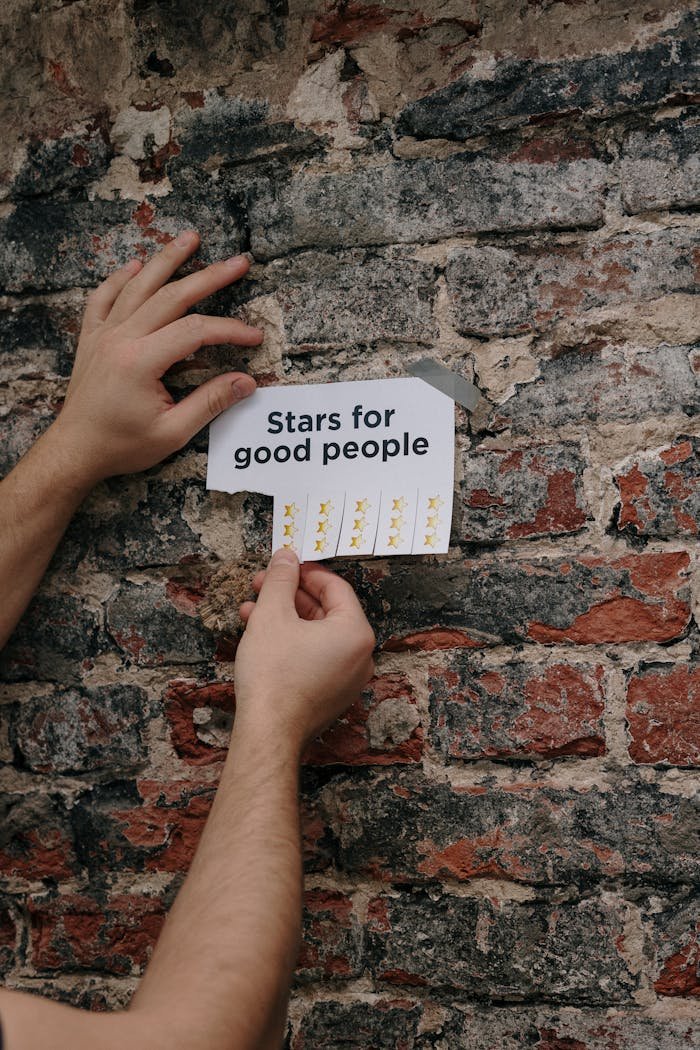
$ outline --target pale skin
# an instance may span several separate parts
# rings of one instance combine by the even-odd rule
[[[0,1013],[6,1050],[273,1050],[282,1043],[290,980],[299,946],[302,885],[297,776],[303,747],[351,705],[373,672],[374,636],[350,585],[316,562],[301,566],[289,551],[278,551],[253,583],[258,599],[239,608],[245,629],[235,663],[236,719],[217,794],[192,864],[128,1011],[94,1015],[23,993],[0,991]],[[181,280],[164,284],[199,244],[192,231],[141,266],[137,262],[115,273],[90,296],[66,402],[57,420],[0,485],[0,577],[5,597],[0,606],[0,645],[5,642],[31,598],[73,513],[95,484],[106,477],[149,468],[180,447],[223,410],[254,391],[254,380],[238,372],[213,378],[175,406],[160,379],[168,368],[203,345],[221,342],[256,345],[263,333],[237,320],[184,314],[195,303],[242,276],[249,266],[245,258],[219,263]]]

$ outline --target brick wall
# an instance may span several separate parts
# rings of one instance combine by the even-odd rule
[[[472,419],[458,412],[457,498],[449,556],[339,565],[358,588],[381,642],[376,676],[360,702],[305,756],[303,803],[307,886],[304,942],[290,1010],[289,1046],[570,1050],[680,1050],[700,1039],[697,922],[697,768],[700,763],[700,646],[692,609],[698,520],[699,165],[697,4],[676,0],[404,0],[377,4],[247,0],[241,4],[108,0],[56,3],[10,0],[0,15],[4,45],[0,228],[0,380],[4,394],[1,468],[8,469],[54,416],[63,396],[86,290],[133,253],[145,258],[184,225],[200,228],[205,260],[249,249],[257,261],[243,287],[215,298],[211,311],[244,310],[268,332],[261,350],[205,350],[171,377],[182,392],[231,361],[267,384],[404,375],[405,363],[428,352],[477,383],[484,397]],[[212,800],[233,716],[234,632],[206,629],[198,613],[222,562],[261,559],[270,536],[270,501],[204,492],[206,434],[155,471],[101,484],[75,518],[38,596],[2,657],[2,758],[6,761],[0,862],[5,890],[0,918],[0,959],[9,984],[100,1008],[126,1003],[192,855]]]

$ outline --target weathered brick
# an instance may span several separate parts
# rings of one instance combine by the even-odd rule
[[[621,179],[622,197],[626,212],[633,213],[654,209],[673,209],[690,207],[700,203],[700,126],[692,120],[686,122],[675,119],[657,122],[648,130],[631,132],[625,140],[621,165]]]
[[[700,438],[680,436],[672,445],[662,449],[640,454],[633,462],[617,469],[614,478],[620,494],[620,501],[615,511],[618,530],[635,535],[664,538],[675,536],[696,537],[700,528]]]
[[[607,176],[604,163],[590,159],[544,164],[534,164],[461,154],[442,160],[425,159],[401,161],[356,172],[326,175],[295,174],[287,183],[259,183],[252,193],[249,210],[252,250],[259,259],[269,259],[303,247],[333,248],[402,242],[432,241],[471,232],[578,227],[601,225]]]
[[[366,344],[378,339],[428,342],[436,338],[437,328],[431,313],[436,293],[436,267],[412,258],[406,251],[396,250],[385,252],[355,250],[333,254],[306,252],[294,256],[293,262],[277,261],[267,268],[260,290],[264,291],[271,285],[282,312],[286,338],[291,346]]]
[[[106,562],[123,570],[176,564],[203,554],[206,550],[183,516],[186,506],[201,495],[203,484],[187,480],[170,481],[159,478],[133,479],[120,477],[109,479],[104,483],[99,504],[90,503],[73,522],[68,532],[68,540],[78,543],[85,552],[90,552],[102,565]]]
[[[341,892],[312,889],[304,894],[304,908],[302,942],[296,969],[296,982],[314,981],[326,979],[344,979],[359,976],[361,972],[361,930],[353,912],[351,900]]]
[[[43,773],[82,773],[106,768],[114,772],[136,768],[146,757],[144,730],[150,716],[148,700],[145,691],[135,686],[112,685],[90,688],[59,690],[14,705],[10,718],[10,740],[15,749],[16,761],[26,768]]]
[[[209,179],[192,177],[186,191],[164,197],[153,197],[140,204],[130,201],[59,201],[48,198],[19,202],[11,214],[0,220],[0,291],[52,290],[94,285],[106,277],[113,269],[134,257],[145,259],[182,229],[192,225],[192,198],[197,200],[197,225],[203,244],[197,259],[206,262],[235,254],[241,248],[241,233],[235,207],[225,194]]]
[[[447,758],[468,759],[541,756],[551,758],[564,755],[593,756],[605,753],[603,671],[600,665],[555,663],[536,665],[516,661],[489,668],[475,655],[461,649],[455,652],[441,665],[431,664],[429,680],[432,742]]]
[[[413,563],[350,566],[340,570],[357,586],[381,646],[389,650],[473,647],[528,641],[541,643],[572,642],[579,644],[616,643],[627,641],[668,641],[683,636],[690,622],[687,579],[690,555],[683,551],[629,555],[616,559],[592,556],[564,559],[505,562],[498,558],[434,563],[418,566]]]
[[[657,994],[666,997],[700,997],[700,920],[698,916],[698,904],[700,899],[697,894],[666,902],[660,908],[658,899],[653,900],[646,916],[647,932],[648,939],[653,947],[654,963],[653,980]]]
[[[215,786],[179,781],[164,783],[146,780],[136,782],[120,781],[98,786],[82,795],[76,800],[70,814],[81,861],[94,874],[106,870],[177,872],[186,872],[192,859],[213,800]]]
[[[462,991],[477,999],[537,999],[602,1005],[631,1002],[639,980],[617,946],[624,935],[625,904],[588,899],[573,903],[530,902],[526,903],[503,902],[443,895],[435,900],[421,893],[395,897],[381,896],[370,902],[368,925],[371,934],[368,949],[373,973],[382,982]]]
[[[689,1016],[678,1019],[651,1017],[633,1009],[605,1009],[523,1005],[512,1001],[507,1006],[460,1003],[447,1007],[426,1000],[416,1001],[402,989],[399,997],[363,996],[361,1001],[316,1000],[302,1018],[291,1044],[292,1050],[368,1050],[427,1050],[432,1047],[448,1050],[469,1046],[469,1050],[521,1050],[525,1047],[542,1050],[677,1050],[682,1047],[691,1047],[700,1034],[700,1024]]]
[[[358,701],[318,739],[311,743],[304,754],[304,763],[311,765],[383,765],[419,762],[421,757],[423,744],[423,731],[413,689],[409,681],[402,674],[385,674],[373,678]]]
[[[438,39],[444,53],[450,50],[451,35],[446,35],[446,30],[454,29],[461,30],[457,37],[459,41],[467,34],[477,33],[480,29],[479,8],[476,0],[465,0],[459,4],[445,8],[441,6],[434,10],[419,0],[395,0],[390,7],[377,4],[366,4],[359,0],[351,0],[346,4],[331,2],[324,4],[316,15],[311,31],[311,41],[325,45],[343,45],[358,44],[377,33],[383,38],[404,42],[416,36],[426,37],[434,26],[441,30]]]
[[[178,873],[188,869],[200,838],[215,794],[216,783],[196,781],[114,780],[86,791],[77,798],[70,811],[69,833],[74,837],[80,862],[94,878],[105,871]],[[315,872],[327,869],[332,859],[334,839],[318,799],[313,797],[314,771],[305,770],[303,779],[307,790],[301,801],[302,850],[306,871]],[[32,850],[37,851],[32,832],[28,846],[22,836],[7,856],[0,838],[0,872],[17,869],[22,875],[34,863]],[[41,873],[64,858],[56,841],[56,856],[46,848],[47,858]]]
[[[72,893],[58,896],[34,896],[29,898],[28,907],[30,922],[30,961],[39,972],[57,970],[65,973],[87,969],[116,975],[142,972],[147,963],[165,918],[166,910],[164,900],[158,897],[138,896],[134,894],[117,894],[104,901]]]
[[[59,795],[29,791],[23,794],[15,794],[5,791],[0,800],[2,815],[0,838],[0,872],[5,877],[17,877],[31,880],[48,879],[55,880],[71,878],[79,868],[74,848],[74,839],[65,802]]]
[[[582,478],[586,463],[577,444],[566,442],[555,445],[518,449],[474,449],[464,454],[462,463],[460,540],[468,542],[491,542],[577,532],[586,526],[587,515],[582,486]]]
[[[545,330],[558,321],[594,308],[647,300],[675,292],[695,292],[698,284],[696,255],[700,247],[700,236],[693,229],[675,228],[651,233],[619,235],[601,242],[585,242],[575,245],[541,244],[535,246],[505,247],[485,245],[455,249],[450,253],[446,270],[446,281],[455,325],[462,334],[503,335]]]
[[[407,106],[397,121],[400,134],[427,138],[469,139],[493,128],[508,128],[521,124],[568,120],[583,115],[605,117],[671,101],[685,94],[697,93],[697,55],[695,43],[698,30],[697,12],[688,12],[679,25],[666,33],[665,38],[647,47],[551,62],[539,62],[532,59],[501,61],[485,76],[466,74],[453,83]]]
[[[21,303],[0,312],[0,381],[8,381],[16,378],[45,379],[51,376],[66,377],[70,375],[81,321],[79,310],[72,304]]]
[[[429,783],[413,772],[399,775],[336,780],[318,795],[321,810],[335,843],[336,862],[340,870],[352,876],[364,875],[395,883],[466,881],[475,878],[498,878],[540,886],[574,883],[583,887],[614,879],[656,885],[697,881],[697,801],[662,792],[656,786],[632,779],[608,790],[549,787],[524,782],[508,787],[479,786],[461,789],[442,783]]]
[[[291,20],[287,4],[276,3],[264,6],[256,2],[231,7],[225,0],[218,0],[207,9],[186,0],[170,0],[167,10],[144,1],[133,6],[133,24],[137,33],[133,42],[132,61],[144,83],[144,92],[156,76],[168,79],[177,77],[176,84],[222,84],[221,75],[224,69],[229,82],[237,80],[241,73],[247,74],[262,60],[275,62],[286,45],[288,24]],[[201,105],[203,92],[190,90],[182,93],[193,106]],[[192,41],[200,42],[194,48]]]
[[[48,194],[55,190],[82,187],[99,178],[107,171],[111,152],[105,131],[96,120],[77,127],[65,129],[60,137],[31,141],[28,145],[25,159],[11,186],[12,196],[21,197]]]
[[[3,430],[3,441],[0,447],[0,474],[5,477],[21,458],[55,419],[58,407],[40,399],[40,401],[20,403],[4,411],[0,408],[0,418]]]
[[[389,999],[375,998],[370,1002],[365,1001],[349,1003],[330,1000],[316,1001],[302,1019],[300,1026],[291,1043],[291,1050],[317,1050],[320,1046],[327,1050],[334,1050],[341,1047],[348,1050],[410,1050],[425,1045],[422,1040],[418,1041],[417,1028],[423,1012],[422,1004],[409,1002],[403,994],[401,999]]]
[[[667,764],[683,766],[700,766],[700,666],[693,662],[689,665],[664,663],[641,664],[628,681],[626,715],[630,739],[629,754],[634,761],[643,764]]]
[[[213,635],[204,628],[197,614],[195,601],[178,601],[172,589],[160,583],[137,584],[124,581],[106,604],[106,621],[108,630],[120,649],[138,665],[151,666],[164,663],[189,664],[208,661],[213,657],[215,646]]]
[[[78,681],[82,665],[90,662],[99,651],[107,647],[105,639],[100,629],[97,613],[78,597],[68,593],[54,594],[40,592],[31,603],[0,656],[0,674],[8,681],[39,679],[69,683]]]
[[[615,348],[598,352],[571,352],[539,363],[539,377],[534,381],[518,385],[514,394],[494,411],[491,428],[511,427],[516,434],[539,434],[543,427],[556,429],[570,424],[586,425],[591,422],[633,421],[679,413],[694,416],[700,407],[700,386],[688,360],[692,351],[690,347],[663,345],[653,350],[637,350],[630,352]]]
[[[176,117],[174,132],[174,148],[169,151],[172,157],[166,165],[171,178],[181,169],[194,165],[206,167],[212,156],[216,156],[225,171],[230,165],[266,159],[319,153],[323,146],[322,140],[310,130],[296,128],[292,122],[269,122],[269,104],[263,99],[248,99],[221,96],[209,91],[202,99],[202,105],[195,108],[186,106],[180,109]]]
[[[210,682],[202,684],[190,679],[178,679],[170,682],[163,699],[165,712],[170,728],[171,739],[177,755],[192,765],[206,765],[222,761],[226,757],[235,708],[235,698],[233,682]]]
[[[8,904],[0,903],[0,975],[4,976],[15,964],[17,957],[17,946],[20,935],[20,931],[15,910]]]

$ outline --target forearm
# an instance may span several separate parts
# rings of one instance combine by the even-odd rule
[[[168,1019],[173,1047],[205,1047],[209,1050],[265,1050],[279,1047],[282,1041],[289,983],[298,951],[300,929],[302,884],[298,800],[299,746],[275,738],[274,726],[264,732],[236,727],[215,802],[190,871],[172,909],[132,1005],[132,1011]]]
[[[0,649],[4,645],[34,593],[73,514],[90,490],[92,482],[82,474],[61,440],[60,430],[55,423],[37,442],[0,484],[0,623]]]

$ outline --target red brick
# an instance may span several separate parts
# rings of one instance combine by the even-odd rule
[[[297,979],[312,980],[346,978],[360,975],[360,932],[357,920],[353,917],[352,901],[341,892],[315,889],[306,892],[304,896],[304,910],[303,937],[296,969]]]
[[[308,765],[382,765],[418,762],[421,758],[423,743],[423,731],[413,689],[405,677],[399,674],[387,674],[373,678],[359,700],[349,709],[343,717],[308,747],[303,760]]]
[[[145,967],[160,932],[166,914],[164,903],[160,898],[120,894],[110,898],[106,904],[80,894],[68,894],[53,898],[33,897],[28,902],[30,921],[30,959],[38,970],[59,970],[90,969],[117,974],[139,972]]]
[[[171,739],[177,755],[190,764],[199,766],[224,761],[229,747],[220,741],[230,733],[235,706],[235,694],[232,682],[212,682],[200,684],[190,679],[176,679],[169,684],[164,697],[165,712],[170,728]]]
[[[405,563],[397,558],[380,565],[357,563],[342,568],[343,574],[357,587],[381,647],[391,651],[456,647],[470,648],[527,642],[593,644],[641,641],[664,642],[683,637],[691,620],[688,583],[689,555],[685,550],[660,553],[633,554],[615,559],[595,556],[526,560],[486,556],[476,559]]]
[[[571,442],[511,450],[479,449],[464,454],[463,467],[460,538],[467,542],[488,542],[577,532],[585,526],[587,517],[582,488],[582,477],[585,463],[578,446]]]
[[[546,666],[514,662],[486,668],[476,655],[459,651],[441,665],[433,664],[430,671],[431,739],[449,758],[476,759],[489,757],[540,756],[551,758],[568,755],[590,757],[605,753],[603,717],[603,668],[599,665],[573,665],[557,663]]]
[[[114,811],[114,817],[122,834],[129,844],[143,852],[146,868],[160,871],[183,872],[188,869],[193,857],[213,801],[213,793],[193,793],[191,785],[177,782],[165,783],[150,781],[140,781],[138,787],[144,803],[141,807],[125,811]]]
[[[29,791],[23,795],[6,792],[3,799],[3,836],[0,851],[0,873],[7,877],[16,877],[34,880],[47,878],[56,879],[70,878],[78,871],[78,863],[75,854],[73,836],[65,805],[59,797],[50,797],[45,793]]]
[[[630,757],[636,762],[644,764],[660,763],[683,766],[700,766],[700,666],[680,664],[654,664],[641,666],[628,682],[626,715],[631,741],[629,748]]]
[[[657,451],[640,454],[631,466],[624,467],[615,474],[615,482],[620,492],[620,502],[616,510],[618,529],[636,535],[665,538],[673,536],[696,537],[700,529],[700,462],[698,456],[700,438],[680,437],[673,445]]]

